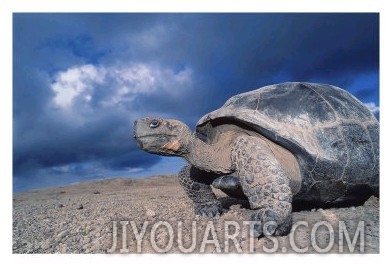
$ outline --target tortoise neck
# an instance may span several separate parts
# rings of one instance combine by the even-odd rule
[[[198,138],[196,136],[192,135],[190,144],[189,153],[184,156],[187,161],[194,166],[204,171],[213,172],[221,174],[227,174],[232,172],[234,168],[232,163],[231,156],[231,144],[233,140],[236,136],[236,134],[228,132],[224,132],[226,133],[221,134],[216,142],[212,144],[208,144],[204,142]]]

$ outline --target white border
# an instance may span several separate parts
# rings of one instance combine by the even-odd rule
[[[236,1],[230,0],[226,1],[220,0],[145,0],[140,1],[124,0],[113,0],[109,1],[105,0],[96,1],[92,4],[90,1],[70,0],[59,0],[55,1],[41,0],[3,0],[5,6],[9,11],[16,12],[117,12],[377,12],[383,9],[384,5],[383,1],[377,0],[356,0],[352,1],[348,0],[327,1],[323,0],[293,0],[244,0]]]
[[[387,37],[389,22],[385,7],[386,1],[372,0],[368,1],[338,0],[319,1],[285,0],[260,1],[253,0],[227,1],[219,0],[209,1],[199,0],[195,1],[175,0],[166,1],[160,0],[125,1],[115,0],[86,1],[64,0],[51,1],[17,0],[1,0],[0,5],[0,32],[2,36],[1,49],[1,85],[0,100],[2,144],[0,195],[2,223],[0,230],[1,262],[11,264],[10,270],[17,273],[37,270],[41,273],[80,271],[112,273],[119,270],[130,272],[163,271],[162,266],[167,267],[170,272],[185,272],[193,270],[199,273],[223,273],[227,270],[242,273],[248,271],[274,273],[309,272],[324,273],[359,270],[372,273],[380,268],[385,261],[384,254],[388,253],[387,240],[388,226],[386,222],[389,206],[383,196],[387,196],[386,178],[387,150],[384,143],[390,140],[384,124],[388,117],[386,107],[389,89],[387,64],[388,56],[387,51],[389,47]],[[381,255],[223,255],[133,255],[127,256],[117,255],[12,255],[12,135],[12,98],[12,12],[380,12],[381,34],[380,100],[381,130],[381,222],[380,245]],[[195,260],[197,264],[191,267]],[[347,269],[341,270],[342,265]]]

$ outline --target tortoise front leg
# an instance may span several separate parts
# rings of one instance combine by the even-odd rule
[[[217,199],[210,186],[211,182],[215,179],[215,175],[202,171],[198,169],[193,166],[188,165],[183,167],[179,173],[179,181],[189,198],[194,202],[195,206],[195,214],[205,217],[214,217],[219,216],[222,212],[222,205]]]
[[[254,236],[258,237],[263,234],[274,235],[285,235],[289,233],[292,223],[291,215],[292,207],[292,193],[289,184],[290,180],[280,163],[277,160],[266,142],[258,138],[247,136],[241,136],[234,142],[232,154],[232,159],[236,166],[244,194],[248,197],[251,209],[253,210],[252,221],[260,221],[260,226],[255,226]],[[262,231],[265,227],[268,231]]]

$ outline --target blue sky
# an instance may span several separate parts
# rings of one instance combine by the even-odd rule
[[[148,154],[140,150],[131,136],[132,123],[137,117],[158,116],[183,120],[192,128],[203,114],[221,106],[232,95],[266,85],[287,81],[308,81],[332,84],[348,90],[366,104],[379,118],[379,15],[374,13],[327,14],[315,13],[271,13],[219,14],[119,13],[112,14],[76,13],[13,13],[13,181],[14,191],[45,187],[108,177],[140,177],[152,175],[176,173],[185,163],[181,159],[161,157]]]

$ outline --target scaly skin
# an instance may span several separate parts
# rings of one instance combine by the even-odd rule
[[[285,235],[291,226],[291,209],[292,193],[290,187],[290,181],[293,177],[293,172],[288,173],[288,169],[283,168],[283,158],[280,151],[271,143],[265,139],[254,136],[246,135],[239,131],[227,131],[219,135],[217,143],[208,144],[196,138],[184,124],[174,120],[167,120],[146,118],[136,121],[134,128],[134,134],[142,149],[151,153],[166,155],[179,155],[185,158],[190,164],[182,169],[179,174],[180,182],[188,196],[195,203],[195,214],[208,217],[214,217],[222,214],[222,207],[212,190],[210,185],[214,185],[232,196],[248,198],[251,208],[254,212],[252,219],[264,224],[271,221],[275,224],[267,227],[267,234]],[[255,236],[260,236],[264,233],[259,225],[255,232]]]
[[[219,216],[222,212],[222,208],[221,204],[217,199],[210,186],[216,175],[198,169],[193,166],[188,165],[183,167],[179,173],[179,181],[181,185],[184,189],[188,197],[194,202],[195,206],[195,214],[206,217],[214,217]]]
[[[233,142],[232,157],[232,161],[236,168],[238,178],[244,194],[249,200],[250,206],[253,211],[252,220],[261,222],[261,226],[255,226],[255,232],[254,236],[258,237],[264,234],[261,227],[268,222],[274,222],[275,226],[269,225],[267,234],[285,235],[289,232],[291,227],[292,193],[289,184],[290,181],[282,167],[265,141],[256,137],[246,136],[240,136]],[[210,217],[219,216],[222,211],[221,205],[210,187],[210,183],[215,185],[223,183],[222,177],[217,177],[211,173],[202,171],[192,166],[186,166],[179,172],[179,180],[185,191],[189,197],[195,204],[195,214]],[[226,183],[231,183],[232,178]],[[232,188],[234,184],[228,186]],[[223,184],[219,187],[223,189]]]
[[[233,144],[232,157],[233,164],[235,163],[237,171],[242,187],[244,193],[248,198],[252,210],[256,210],[252,216],[252,221],[261,221],[261,226],[266,223],[272,221],[276,222],[276,227],[269,226],[268,234],[285,235],[289,232],[291,227],[292,193],[289,184],[290,180],[270,149],[265,141],[256,137],[246,136],[239,136]],[[262,227],[255,227],[257,230],[255,236],[260,236],[263,234]]]

